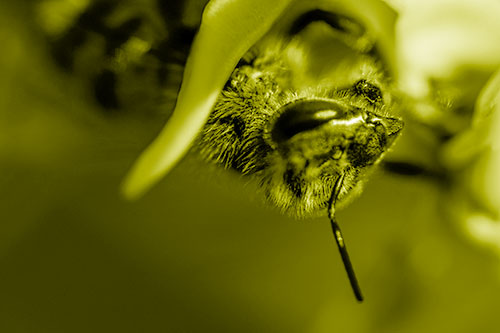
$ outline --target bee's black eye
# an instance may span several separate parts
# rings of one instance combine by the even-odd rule
[[[278,118],[273,127],[271,135],[273,140],[277,143],[283,142],[289,139],[299,133],[315,129],[331,121],[346,118],[346,110],[342,105],[335,102],[311,99],[303,99],[285,105],[282,108],[281,114]]]
[[[361,79],[354,84],[353,88],[356,94],[357,95],[362,96],[372,104],[375,104],[381,101],[383,96],[380,88],[370,83],[366,80],[365,79]]]

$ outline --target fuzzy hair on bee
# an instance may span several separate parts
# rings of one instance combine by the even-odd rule
[[[363,181],[389,148],[402,127],[402,123],[394,113],[395,99],[391,91],[391,84],[384,71],[382,63],[371,55],[351,49],[344,42],[337,39],[338,32],[324,22],[308,22],[301,32],[287,40],[273,37],[258,44],[245,55],[231,75],[198,139],[197,148],[206,159],[238,171],[258,181],[268,201],[287,214],[297,217],[303,217],[322,214],[327,207],[336,180],[342,173],[344,181],[338,197],[339,207],[346,203],[361,191]],[[323,47],[324,40],[345,52],[344,58],[335,59],[337,50]],[[323,58],[331,51],[333,62]]]

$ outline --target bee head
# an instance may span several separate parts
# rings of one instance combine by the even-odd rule
[[[356,192],[371,166],[375,165],[392,144],[402,128],[402,122],[393,116],[382,116],[396,110],[390,79],[383,62],[377,55],[377,46],[372,35],[358,22],[343,15],[320,10],[312,10],[301,15],[282,33],[272,32],[265,36],[244,55],[226,83],[199,137],[198,146],[203,158],[257,179],[269,201],[286,213],[301,217],[325,213],[336,180],[341,173],[345,176],[337,199],[341,205]]]
[[[303,99],[286,104],[275,121],[270,124],[268,139],[271,145],[277,152],[274,157],[274,163],[284,165],[285,182],[298,200],[305,196],[304,189],[316,189],[315,195],[316,199],[323,196],[323,190],[330,189],[330,184],[338,175],[345,174],[344,188],[340,190],[339,197],[340,202],[348,197],[349,192],[359,185],[367,171],[381,159],[383,155],[391,146],[403,127],[403,122],[397,118],[382,116],[370,111],[343,103],[339,101],[315,99]],[[322,200],[316,200],[318,207],[322,204]]]
[[[284,105],[278,113],[279,115],[275,121],[271,123],[269,131],[270,133],[271,145],[277,148],[285,154],[298,145],[304,146],[308,149],[317,150],[325,138],[329,138],[334,152],[332,158],[340,160],[340,152],[348,154],[349,160],[357,166],[363,166],[375,161],[386,150],[390,147],[403,127],[403,123],[400,119],[377,115],[373,112],[331,100],[313,99],[301,99]],[[324,155],[319,152],[318,157]]]

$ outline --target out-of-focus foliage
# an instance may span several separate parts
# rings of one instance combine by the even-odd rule
[[[430,180],[378,173],[368,184],[363,195],[339,215],[366,301],[360,306],[353,299],[326,220],[292,221],[252,200],[253,185],[244,185],[230,174],[215,173],[191,158],[186,159],[155,189],[139,202],[125,203],[118,195],[118,184],[135,157],[160,129],[162,122],[134,115],[100,115],[77,81],[59,71],[52,63],[28,2],[0,2],[0,40],[3,46],[0,67],[0,332],[430,332],[492,332],[498,330],[500,281],[498,257],[489,248],[472,241],[462,224],[445,213],[450,206],[450,193],[468,194],[469,188],[457,186],[454,193]],[[497,245],[498,222],[488,220],[486,224],[468,223],[470,229]],[[498,165],[491,158],[489,163],[460,168],[460,172],[485,175],[484,165]],[[479,99],[477,113],[484,112],[498,123],[498,113],[488,113],[490,102]],[[495,96],[497,80],[492,78],[489,86],[482,96]],[[484,142],[495,144],[498,131],[490,131]]]
[[[451,219],[456,223],[462,225],[467,234],[485,245],[489,245],[498,252],[500,241],[500,159],[499,138],[500,124],[499,118],[500,78],[498,72],[500,65],[500,23],[498,19],[500,3],[492,0],[470,1],[394,1],[401,14],[398,26],[398,56],[402,89],[417,100],[413,116],[423,123],[445,132],[451,138],[445,142],[433,145],[436,150],[434,158],[451,180],[451,188],[447,193],[446,206]]]

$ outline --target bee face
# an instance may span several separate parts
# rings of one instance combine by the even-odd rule
[[[335,168],[341,171],[347,167],[362,168],[375,164],[382,154],[391,144],[402,125],[401,121],[393,118],[378,116],[368,111],[343,105],[334,101],[316,100],[299,100],[284,107],[285,111],[272,126],[271,137],[272,143],[282,158],[286,159],[296,166],[294,169],[316,168],[321,169],[325,168],[330,169]]]
[[[380,116],[368,111],[336,102],[315,99],[297,101],[285,106],[285,111],[272,126],[271,138],[276,149],[269,157],[272,171],[265,176],[265,182],[269,199],[287,212],[301,216],[317,212],[326,208],[332,193],[335,181],[340,175],[344,175],[344,184],[338,195],[338,199],[340,203],[352,195],[370,168],[380,160],[383,154],[392,144],[402,127],[402,122],[395,118]]]
[[[271,35],[249,51],[232,74],[218,100],[198,140],[200,153],[207,159],[255,178],[261,185],[269,201],[286,213],[299,217],[315,215],[326,209],[336,180],[342,173],[344,180],[338,198],[340,204],[359,191],[360,185],[370,169],[377,163],[392,144],[403,126],[402,121],[391,115],[395,103],[381,63],[371,55],[359,50],[346,43],[347,37],[338,38],[338,31],[323,22],[311,22],[288,40]]]

